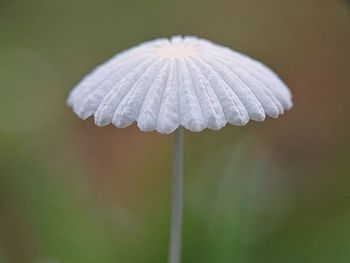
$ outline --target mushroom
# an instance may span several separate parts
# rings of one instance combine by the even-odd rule
[[[126,128],[135,121],[142,132],[156,131],[162,134],[169,134],[175,132],[172,220],[169,263],[180,263],[183,196],[183,129],[185,128],[193,132],[199,132],[206,128],[213,130],[221,130],[227,123],[238,126],[245,126],[250,119],[256,121],[263,121],[267,116],[276,118],[292,107],[292,95],[288,88],[275,73],[263,64],[245,55],[207,40],[191,36],[175,36],[170,39],[162,38],[146,42],[122,52],[98,67],[84,78],[71,92],[68,99],[68,104],[80,118],[85,119],[93,115],[96,126],[103,126],[112,124],[119,128]]]

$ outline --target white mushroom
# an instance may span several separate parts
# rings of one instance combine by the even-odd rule
[[[169,134],[181,126],[195,132],[199,132],[206,128],[218,131],[228,123],[239,126],[245,125],[249,120],[262,121],[268,116],[276,118],[292,107],[291,92],[274,72],[261,63],[233,50],[196,37],[184,37],[176,36],[169,39],[159,39],[147,42],[125,51],[98,67],[81,81],[70,94],[68,102],[78,116],[85,119],[93,115],[96,125],[103,126],[113,123],[116,127],[124,128],[136,121],[141,131],[150,131],[155,130],[164,134]]]
[[[117,55],[97,68],[83,79],[72,91],[67,102],[81,119],[85,119],[93,115],[96,125],[103,126],[113,123],[116,127],[124,128],[136,121],[142,131],[157,131],[164,134],[169,134],[176,130],[173,194],[173,206],[169,263],[180,263],[183,193],[183,127],[195,132],[199,132],[206,128],[217,130],[221,129],[228,123],[233,125],[242,126],[247,124],[249,120],[262,121],[268,116],[276,118],[292,107],[292,97],[289,89],[274,72],[261,63],[233,50],[196,37],[184,37],[176,36],[169,39],[159,39],[141,44]]]

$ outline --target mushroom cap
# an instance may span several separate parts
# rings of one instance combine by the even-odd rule
[[[68,99],[68,103],[80,118],[85,119],[93,115],[96,126],[103,126],[111,124],[123,129],[136,121],[139,128],[145,132],[155,130],[163,134],[168,134],[182,126],[193,132],[199,132],[206,128],[218,130],[224,127],[227,123],[238,126],[246,125],[249,120],[262,121],[268,116],[276,118],[292,107],[292,95],[288,88],[275,73],[262,63],[231,49],[197,37],[187,37],[175,36],[170,39],[164,38],[146,42],[118,54],[99,66],[84,78],[71,92]]]

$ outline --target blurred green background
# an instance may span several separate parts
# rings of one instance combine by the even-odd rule
[[[72,87],[95,66],[119,51],[143,41],[176,34],[200,36],[233,48],[263,61],[277,71],[291,88],[294,95],[294,108],[277,120],[269,119],[263,123],[251,123],[245,127],[227,127],[218,132],[186,133],[184,235],[183,262],[218,263],[291,263],[298,262],[350,263],[350,2],[343,0],[271,0],[267,1],[247,0],[147,0],[142,1],[88,0],[65,1],[53,0],[0,0],[0,263],[146,263],[167,262],[171,193],[171,171],[173,137],[152,133],[142,133],[135,127],[124,129],[94,127],[92,120],[80,121],[66,105],[66,98]]]

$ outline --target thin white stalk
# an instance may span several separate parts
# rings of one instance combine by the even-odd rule
[[[183,133],[183,128],[180,126],[175,133],[175,138],[173,176],[173,185],[172,216],[171,227],[170,248],[169,263],[180,263],[181,257],[181,247],[182,225],[183,203],[183,152],[184,146]]]

